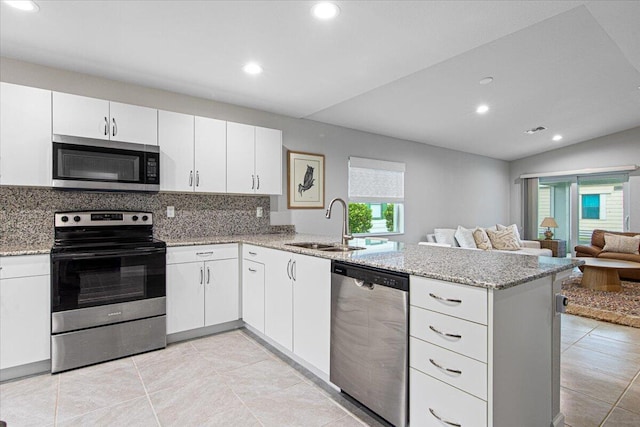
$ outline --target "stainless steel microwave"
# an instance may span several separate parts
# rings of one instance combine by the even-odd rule
[[[159,146],[84,138],[53,134],[52,173],[52,187],[71,189],[84,189],[110,191],[132,191],[157,192],[160,188],[160,153]]]

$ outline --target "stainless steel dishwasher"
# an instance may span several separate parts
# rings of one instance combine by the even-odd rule
[[[331,292],[331,326],[330,381],[346,393],[395,426],[406,426],[408,422],[408,297],[409,275],[340,262],[332,261]]]

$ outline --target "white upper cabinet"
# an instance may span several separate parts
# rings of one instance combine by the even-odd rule
[[[252,194],[282,194],[282,132],[278,130],[263,128],[231,122],[227,122],[227,192],[231,193]]]
[[[51,186],[52,176],[51,107],[51,91],[6,83],[0,83],[0,185]]]
[[[157,110],[149,108],[119,103],[93,98],[63,93],[53,92],[53,134],[65,135],[153,145],[158,145],[157,130]]]
[[[267,194],[282,195],[282,131],[269,128],[255,127],[255,167],[257,179],[256,194]]]
[[[158,145],[158,111],[155,109],[114,102],[110,102],[111,135],[109,139],[123,142],[140,143],[150,145]]]
[[[158,137],[161,155],[160,166],[161,180],[160,178],[161,191],[179,191],[188,192],[193,191],[194,184],[196,179],[194,168],[194,116],[160,110],[158,114]]]
[[[197,192],[205,192],[224,193],[226,189],[226,122],[214,119],[201,117],[195,117],[195,158],[194,165],[195,173],[194,190]]]

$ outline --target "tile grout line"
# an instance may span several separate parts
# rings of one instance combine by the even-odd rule
[[[230,387],[229,386],[230,391],[234,394],[251,415],[256,419],[260,426],[264,427],[264,425],[260,419],[257,416],[248,406],[244,400]],[[225,386],[227,386],[226,383]]]
[[[610,417],[614,410],[619,407],[618,405],[629,390],[633,384],[636,379],[640,378],[640,369],[636,374],[631,380],[625,389],[613,405],[609,412],[607,414],[604,419],[600,425],[600,427],[604,426],[604,425]],[[620,407],[620,409],[625,409],[621,407]]]
[[[133,363],[144,390],[145,392],[145,396],[146,396],[152,410],[152,412],[156,421],[158,426],[161,426],[158,416],[152,402],[147,388],[142,377],[139,369],[134,357],[130,357]]]
[[[60,394],[61,378],[61,374],[57,374],[57,380],[56,395],[56,399],[54,415],[54,426],[57,426],[58,410],[59,400]]]

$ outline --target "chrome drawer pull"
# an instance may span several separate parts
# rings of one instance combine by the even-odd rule
[[[257,272],[257,270],[250,268],[248,268],[249,271],[253,273]]]
[[[213,255],[214,251],[208,251],[206,252],[197,252],[196,255],[199,256],[204,256]]]
[[[462,371],[448,368],[446,368],[440,365],[430,358],[429,360],[431,364],[440,369],[447,372],[459,375],[463,374],[462,373]]]
[[[437,300],[443,301],[444,302],[448,302],[457,304],[461,304],[462,302],[462,300],[456,299],[449,299],[441,297],[432,293],[429,293],[429,296]]]
[[[430,324],[429,328],[433,331],[442,336],[448,337],[450,338],[461,339],[462,337],[461,335],[455,334],[445,333],[438,330],[432,326]]]
[[[458,423],[456,423],[449,421],[446,420],[437,415],[433,409],[429,407],[429,411],[432,415],[434,417],[437,419],[441,422],[451,426],[458,427],[462,427],[462,425]]]
[[[248,253],[253,256],[258,255],[256,254],[258,253],[254,252],[249,251]]]

